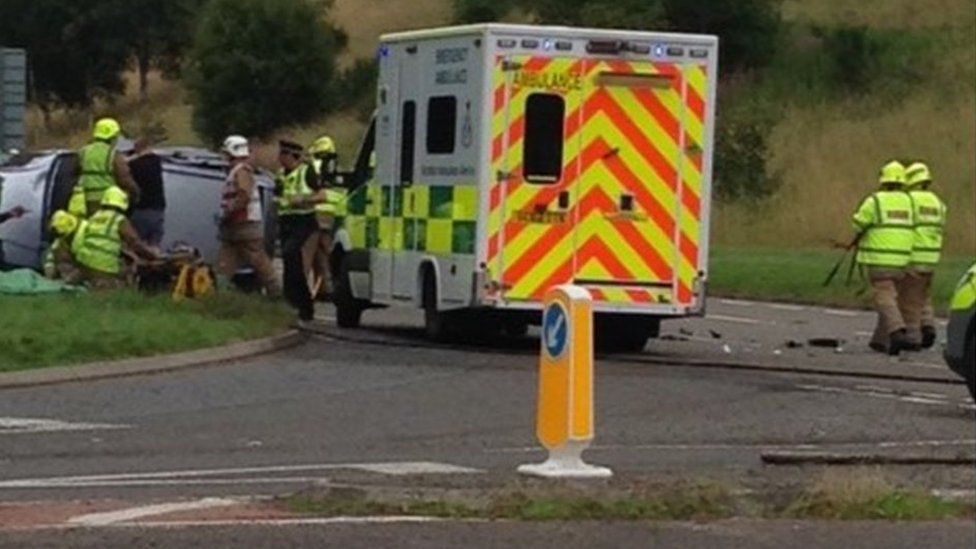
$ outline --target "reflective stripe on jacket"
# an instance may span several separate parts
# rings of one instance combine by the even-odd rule
[[[934,192],[927,190],[909,191],[914,204],[915,230],[913,250],[910,262],[914,265],[929,266],[935,265],[940,261],[943,244],[943,238],[947,209],[945,205]]]
[[[108,274],[115,275],[120,272],[120,256],[122,248],[121,226],[125,218],[121,213],[108,209],[98,210],[88,221],[78,243],[78,248],[75,253],[78,263],[92,270]]]
[[[114,168],[114,161],[115,151],[113,145],[103,141],[95,141],[79,149],[79,167],[80,173],[79,184],[86,193],[101,193],[108,188],[115,185]]]
[[[906,267],[910,263],[914,241],[914,220],[912,198],[907,192],[883,190],[874,193],[865,199],[853,217],[854,228],[862,234],[859,244],[857,258],[858,263],[866,266],[896,268]]]
[[[281,187],[281,192],[280,199],[278,203],[278,216],[302,215],[313,214],[315,211],[314,207],[302,207],[298,208],[291,206],[290,202],[293,197],[302,196],[310,196],[315,193],[308,185],[306,180],[309,167],[307,163],[302,163],[298,167],[287,174],[279,173],[277,182]]]

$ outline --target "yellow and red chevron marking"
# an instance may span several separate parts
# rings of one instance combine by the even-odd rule
[[[692,286],[698,271],[698,240],[701,210],[702,159],[707,91],[705,66],[682,66],[644,63],[603,62],[527,57],[515,60],[526,70],[554,70],[582,76],[588,83],[582,93],[565,92],[567,111],[564,132],[564,180],[541,188],[521,181],[521,141],[524,135],[524,101],[529,92],[508,84],[501,56],[496,60],[492,154],[493,170],[510,173],[509,181],[491,186],[488,256],[489,268],[500,277],[510,299],[540,299],[548,287],[579,277],[635,284],[673,280],[677,272],[678,304],[691,304]],[[649,73],[670,76],[671,90],[657,93],[649,88],[607,88],[590,84],[587,79],[596,71],[622,74]],[[573,206],[567,214],[567,222],[548,225],[519,222],[510,214],[526,209],[546,208],[564,191],[574,192]],[[599,295],[612,302],[644,303],[655,301],[663,294],[659,291],[617,287],[597,289]],[[612,196],[625,192],[631,195],[646,221],[608,219],[607,214],[617,208]]]

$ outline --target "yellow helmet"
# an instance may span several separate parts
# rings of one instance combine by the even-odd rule
[[[892,161],[882,167],[880,173],[879,182],[882,184],[892,184],[905,185],[906,181],[905,169],[904,165],[897,161]]]
[[[129,206],[129,199],[127,194],[120,188],[116,186],[107,188],[104,193],[101,202],[101,206],[106,207],[113,207],[121,211],[127,210]]]
[[[329,154],[336,154],[336,148],[333,139],[329,136],[321,136],[314,141],[308,148],[308,153],[314,156],[316,155]]]
[[[925,164],[921,162],[917,162],[910,165],[906,170],[906,183],[909,187],[933,181],[932,179],[929,167]]]
[[[116,138],[121,132],[121,126],[114,118],[102,118],[97,121],[94,126],[93,135],[94,139],[109,140]]]
[[[75,232],[79,224],[79,219],[75,216],[63,210],[58,210],[51,216],[50,226],[51,230],[59,236],[66,236]]]

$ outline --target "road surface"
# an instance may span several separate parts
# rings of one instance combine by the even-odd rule
[[[544,459],[533,436],[538,340],[530,338],[432,348],[419,339],[417,315],[386,311],[368,313],[362,330],[341,333],[327,325],[302,348],[232,364],[153,376],[0,391],[0,524],[12,528],[58,527],[81,515],[210,498],[275,496],[330,482],[409,483],[413,474],[477,479],[511,477],[517,465]],[[587,459],[612,468],[619,477],[731,479],[736,484],[764,481],[790,483],[810,472],[764,465],[759,456],[766,450],[944,457],[974,455],[973,402],[931,351],[892,361],[863,349],[872,319],[863,313],[714,300],[708,318],[666,323],[663,337],[641,354],[598,358],[596,400],[597,437]],[[375,547],[411,528],[434,545],[494,539],[491,526],[457,524],[455,529],[439,525],[398,525],[369,531]],[[931,466],[893,469],[896,478],[928,488],[965,493],[974,486],[973,467]],[[331,528],[296,526],[286,539],[295,544],[317,540],[344,544],[355,537],[356,525]],[[542,544],[572,534],[574,527],[507,525],[496,531]],[[718,531],[679,526],[659,530],[664,539],[687,539],[687,546],[708,546]],[[132,529],[71,534],[71,543],[94,545],[132,541]],[[144,543],[182,544],[192,534],[179,529],[144,534]],[[865,524],[893,540],[927,539],[931,524],[902,535],[898,529]],[[807,346],[810,337],[837,337],[847,340],[836,349]],[[947,525],[948,540],[972,539],[972,526]],[[621,526],[618,547],[644,534],[639,526]],[[241,540],[264,546],[268,528],[254,527]],[[752,525],[771,545],[791,530],[781,525],[766,533]],[[744,533],[742,547],[764,544]],[[841,531],[824,531],[823,547]],[[220,532],[212,528],[201,534],[201,541]],[[1,539],[16,546],[16,532]]]

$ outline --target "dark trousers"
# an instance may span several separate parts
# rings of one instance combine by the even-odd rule
[[[279,218],[279,232],[283,263],[283,292],[289,303],[297,309],[301,320],[312,320],[314,316],[314,303],[312,298],[304,269],[303,254],[303,247],[308,239],[318,228],[315,215],[287,215]]]

